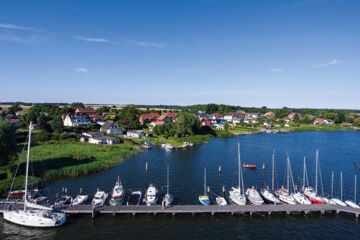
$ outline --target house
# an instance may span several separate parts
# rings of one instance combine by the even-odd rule
[[[244,118],[246,114],[247,113],[241,110],[239,110],[235,112],[228,112],[227,115],[236,116],[234,117]]]
[[[211,121],[209,120],[202,119],[202,121],[200,121],[200,125],[203,126],[211,126]]]
[[[163,121],[158,121],[150,123],[150,126],[151,130],[156,126],[164,126],[167,124]]]
[[[92,123],[88,117],[87,115],[78,114],[72,115],[74,114],[67,114],[62,116],[63,118],[63,122],[64,126],[74,127],[83,126],[88,126],[92,125]]]
[[[172,120],[166,115],[162,115],[156,120],[159,121],[167,123]]]
[[[92,114],[96,114],[95,110],[91,108],[76,108],[75,113],[75,114],[86,115]]]
[[[216,129],[223,130],[224,130],[225,126],[224,128],[224,124],[215,124],[213,125]]]
[[[224,118],[225,121],[235,123],[235,124],[238,123],[243,123],[244,118],[243,117],[239,117],[235,115],[225,115]]]
[[[120,139],[115,138],[107,136],[96,136],[98,137],[93,137],[88,139],[88,142],[94,144],[107,144],[109,145],[116,144],[120,143]]]
[[[311,120],[314,120],[315,118],[315,116],[311,114],[305,114],[305,118],[306,117]]]
[[[299,119],[301,119],[301,114],[294,112],[293,112],[288,115],[288,119],[291,119],[289,120],[294,121],[297,115],[298,120]]]
[[[329,119],[325,119],[325,124],[331,126],[335,125],[335,122],[333,120]]]
[[[139,117],[139,121],[142,125],[146,123],[150,123],[157,120],[160,116],[160,114],[155,112],[156,113],[143,114]]]
[[[127,132],[127,136],[133,138],[142,138],[144,136],[144,132],[141,130],[135,130],[133,131],[129,131]]]
[[[86,133],[82,133],[80,137],[80,142],[89,142],[90,137],[91,138],[105,136],[105,133],[101,132],[84,132]]]
[[[104,119],[104,117],[102,115],[98,114],[88,114],[89,119],[93,122],[103,121]]]
[[[266,118],[270,118],[275,117],[275,113],[273,112],[268,112],[264,114],[265,119]]]
[[[108,134],[114,134],[116,135],[123,134],[123,130],[119,127],[117,123],[113,121],[107,121],[100,127],[100,131],[105,132]]]
[[[166,116],[172,121],[176,119],[177,118],[177,114],[175,113],[167,113]]]
[[[322,118],[318,118],[314,120],[313,125],[325,125],[325,120]]]

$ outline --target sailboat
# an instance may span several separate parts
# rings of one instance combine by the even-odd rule
[[[118,176],[117,182],[116,182],[112,192],[112,196],[110,200],[110,205],[113,206],[118,205],[122,205],[123,202],[125,198],[125,192],[123,186],[120,181]]]
[[[169,192],[169,166],[167,166],[167,192],[164,197],[163,200],[163,201],[165,204],[165,206],[168,206],[172,204],[173,202],[173,197]]]
[[[278,204],[281,203],[279,199],[275,196],[274,189],[274,171],[275,173],[274,160],[275,152],[274,150],[272,157],[272,188],[270,191],[269,187],[261,189],[260,192],[262,196],[266,202],[274,204]]]
[[[229,192],[229,199],[236,204],[241,205],[246,205],[246,198],[244,194],[244,185],[242,171],[241,165],[240,150],[240,144],[238,141],[238,176],[239,184],[237,188],[232,187],[232,188]]]
[[[285,188],[282,186],[279,190],[275,190],[275,194],[277,195],[281,202],[288,204],[294,205],[297,203],[292,194],[290,194],[290,166],[289,157],[287,157],[287,188]]]
[[[245,194],[247,198],[252,204],[257,205],[261,205],[265,202],[264,201],[261,197],[259,193],[254,187],[253,185],[252,188],[248,188],[245,193]]]
[[[29,137],[27,154],[26,171],[25,181],[24,202],[24,210],[16,210],[12,211],[10,210],[6,210],[2,213],[5,220],[19,225],[30,227],[55,227],[63,225],[66,221],[66,216],[64,213],[53,211],[43,206],[39,207],[41,205],[34,204],[37,209],[27,209],[28,201],[27,202],[28,184],[29,166],[30,150],[31,138],[32,122],[30,122],[29,129]]]
[[[354,188],[354,201],[348,200],[344,202],[350,207],[356,208],[360,208],[360,207],[357,203],[356,205],[356,187],[357,179],[357,175],[355,175],[354,186],[355,190]]]
[[[342,177],[342,171],[340,174],[340,199],[338,198],[331,198],[330,203],[330,204],[335,205],[346,206],[346,203],[342,201],[342,193],[343,189],[341,188],[343,188]],[[332,173],[332,182],[333,180],[333,171]],[[333,187],[333,184],[332,185]]]
[[[199,200],[202,205],[207,206],[210,204],[210,201],[208,196],[206,192],[206,167],[204,170],[204,194],[200,196],[199,195]]]
[[[309,205],[311,204],[311,201],[301,192],[296,189],[294,193],[293,194],[294,199],[300,204]],[[304,156],[304,166],[303,181],[303,185],[302,189],[306,188],[305,187],[306,169],[306,159]],[[294,189],[295,189],[293,177],[290,163],[289,162],[291,178],[293,185]]]
[[[309,198],[309,199],[312,203],[319,204],[324,204],[326,203],[325,199],[324,199],[318,195],[318,169],[319,171],[318,164],[318,150],[316,150],[316,164],[315,169],[316,173],[315,180],[315,190],[311,187],[309,187],[309,186],[304,189],[304,195]]]

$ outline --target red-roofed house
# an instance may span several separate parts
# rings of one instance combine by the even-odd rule
[[[301,118],[301,114],[294,112],[292,114],[291,112],[288,116],[288,117],[292,122],[294,120],[296,115],[298,116],[298,120],[299,119]]]
[[[75,113],[76,114],[82,114],[87,115],[92,114],[96,114],[95,110],[91,108],[76,108]]]
[[[162,115],[156,120],[158,121],[162,121],[166,123],[167,123],[171,120],[170,119],[167,115]]]
[[[88,116],[91,121],[96,122],[104,119],[105,118],[101,115],[99,114],[89,114]]]
[[[271,112],[268,112],[263,115],[267,118],[271,118],[275,116],[275,113]]]
[[[142,125],[146,123],[150,123],[156,121],[157,121],[157,120],[160,116],[160,114],[158,113],[150,113],[148,114],[142,114],[139,119],[139,121]]]
[[[203,119],[200,123],[201,126],[211,126],[211,121],[207,120],[205,120]]]
[[[177,118],[177,114],[175,113],[167,113],[166,116],[171,120],[173,120]]]
[[[314,120],[313,124],[316,125],[325,125],[325,120],[322,118],[318,118]]]

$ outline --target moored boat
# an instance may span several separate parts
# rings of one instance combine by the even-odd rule
[[[132,192],[131,192],[128,200],[127,205],[134,205],[138,206],[140,203],[142,195],[141,191],[134,191]]]
[[[346,202],[345,200],[346,205],[353,208],[360,208],[360,206],[352,201],[351,200],[347,200]]]
[[[295,205],[297,203],[293,196],[289,194],[288,190],[285,188],[283,187],[278,190],[275,190],[275,193],[278,197],[280,201],[286,204]]]
[[[325,204],[326,202],[323,198],[317,195],[317,194],[312,187],[306,187],[304,191],[304,195],[309,198],[309,199],[312,203],[319,204]]]
[[[146,205],[151,206],[149,205],[153,205],[157,203],[158,196],[156,195],[158,195],[158,191],[154,185],[152,184],[150,184],[147,190],[145,195],[145,199]]]
[[[216,196],[216,201],[217,205],[222,206],[228,205],[227,204],[227,202],[224,197],[218,196],[217,198]]]
[[[252,169],[256,169],[256,165],[252,164],[243,164],[242,166],[243,168]]]
[[[122,204],[125,198],[125,192],[123,186],[120,181],[118,176],[117,182],[116,182],[112,192],[112,196],[110,200],[110,204],[111,206],[120,205]]]
[[[202,205],[206,206],[210,205],[210,200],[206,192],[206,167],[204,170],[204,194],[200,196],[199,197],[199,201]]]
[[[262,196],[267,203],[275,204],[279,204],[281,203],[280,200],[276,197],[274,192],[268,189],[260,189],[262,190],[260,192]]]
[[[305,195],[300,192],[296,192],[292,194],[293,197],[297,203],[306,205],[310,205],[311,203],[311,202]]]
[[[81,194],[77,195],[74,199],[73,198],[72,205],[74,205],[74,206],[83,204],[87,201],[88,197],[88,195],[82,195]]]
[[[92,201],[92,205],[95,206],[104,206],[106,201],[108,197],[108,194],[103,191],[97,190],[97,192],[96,192]]]
[[[241,165],[240,148],[240,144],[238,141],[238,187],[236,188],[232,187],[230,191],[229,192],[229,200],[238,205],[246,205],[246,200],[247,202],[244,192],[244,185],[242,172]]]
[[[245,193],[245,194],[247,198],[252,204],[257,205],[261,205],[265,202],[264,201],[261,197],[258,191],[253,187],[252,188],[248,188]]]
[[[167,187],[167,192],[164,197],[163,200],[164,204],[166,205],[164,206],[168,206],[172,204],[174,199],[172,194],[169,193],[169,166],[167,166],[167,184],[166,189]]]

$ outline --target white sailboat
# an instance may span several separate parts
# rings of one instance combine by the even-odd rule
[[[275,191],[275,192],[279,198],[281,202],[288,204],[294,205],[297,203],[293,196],[293,194],[291,194],[289,190],[290,190],[290,174],[289,157],[287,157],[287,188],[284,188],[283,186],[278,190]]]
[[[346,206],[346,203],[342,201],[342,190],[343,192],[342,185],[343,187],[342,180],[342,171],[340,174],[340,199],[338,198],[333,198],[333,196],[330,200],[330,204],[335,205]],[[333,171],[332,173],[332,182],[333,182]],[[333,187],[333,183],[332,183],[332,187]]]
[[[239,184],[237,188],[232,187],[232,188],[229,192],[229,199],[236,204],[241,205],[246,205],[246,198],[244,192],[244,185],[242,171],[241,165],[240,150],[240,145],[238,141],[238,176]]]
[[[261,189],[260,192],[262,196],[268,203],[277,204],[281,203],[279,199],[275,196],[274,189],[274,176],[275,168],[274,164],[275,158],[274,160],[275,152],[274,150],[272,157],[272,188],[270,191],[269,187]]]
[[[217,205],[222,206],[228,205],[227,204],[227,202],[224,197],[218,196],[217,198],[216,196],[216,201]]]
[[[302,192],[295,190],[295,192],[294,191],[293,196],[297,203],[306,205],[310,205],[311,203],[311,202]],[[305,175],[306,167],[306,159],[304,156],[304,168],[303,181],[303,185],[302,189],[306,188],[305,187],[305,181],[306,173]],[[294,184],[294,182],[291,167],[290,163],[289,162],[291,178],[293,185],[294,189],[295,189]]]
[[[320,204],[324,204],[328,201],[322,197],[318,195],[318,169],[319,171],[318,162],[318,150],[316,150],[316,161],[315,172],[316,170],[315,179],[315,190],[311,187],[306,187],[304,190],[304,195],[309,198],[309,200],[313,203]]]
[[[168,206],[172,204],[173,202],[173,195],[169,193],[169,166],[167,166],[167,184],[166,189],[167,187],[167,192],[164,197],[163,199],[165,206]]]
[[[354,188],[355,188],[354,191],[354,201],[348,200],[344,202],[350,207],[356,208],[360,208],[360,207],[357,203],[356,205],[356,186],[357,180],[357,176],[355,173]]]
[[[265,202],[264,201],[261,197],[259,193],[254,187],[254,185],[252,188],[248,188],[245,193],[245,194],[247,198],[252,204],[257,205],[261,205]]]
[[[29,129],[29,137],[27,155],[26,169],[24,201],[24,210],[16,210],[12,211],[10,210],[6,210],[2,213],[5,220],[19,225],[30,227],[55,227],[63,225],[66,221],[66,215],[63,213],[49,210],[42,206],[40,206],[44,209],[39,209],[40,208],[37,204],[33,204],[37,209],[26,209],[29,205],[27,198],[27,194],[28,190],[27,190],[29,170],[30,146],[31,142],[31,138],[32,122],[30,122]]]

